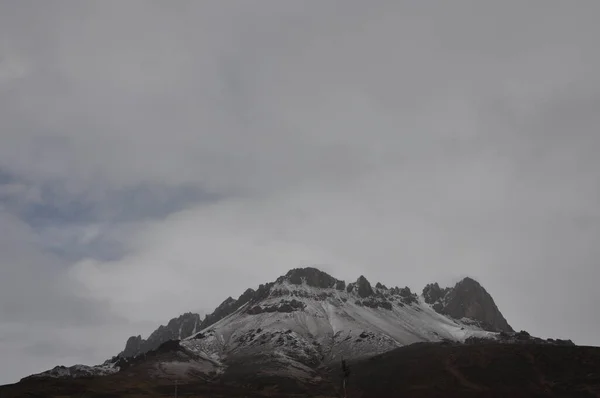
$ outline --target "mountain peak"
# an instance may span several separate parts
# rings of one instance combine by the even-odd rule
[[[479,322],[483,328],[492,331],[497,331],[512,332],[513,330],[499,310],[491,296],[480,283],[469,277],[465,277],[452,288],[440,288],[438,283],[428,284],[423,290],[423,295],[425,302],[432,305],[434,310],[442,314],[451,316],[456,319],[468,318]]]
[[[291,270],[284,276],[279,278],[278,282],[285,280],[294,285],[299,285],[306,283],[308,286],[320,288],[337,288],[345,283],[316,268],[312,267],[306,267],[304,268],[296,268]]]
[[[483,323],[486,328],[498,331],[512,332],[513,330],[500,312],[492,297],[480,283],[471,278],[467,277],[457,283],[450,293],[447,301],[446,310],[449,315],[456,318],[463,317],[474,319]]]
[[[459,285],[470,286],[477,287],[481,287],[481,285],[479,282],[472,278],[467,276],[468,277],[465,277],[460,281],[456,284]]]

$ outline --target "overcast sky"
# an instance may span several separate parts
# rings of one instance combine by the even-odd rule
[[[315,264],[339,279],[354,280],[363,273],[370,281],[421,289],[429,281],[449,285],[468,275],[483,283],[513,328],[548,337],[572,338],[578,344],[600,345],[600,288],[600,51],[598,47],[600,1],[480,1],[247,0],[154,2],[148,1],[4,1],[0,1],[0,385],[60,364],[97,364],[119,352],[130,334],[146,336],[160,324],[186,311],[210,312],[221,301],[284,274],[291,268]]]

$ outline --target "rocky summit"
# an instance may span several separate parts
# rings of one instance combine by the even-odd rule
[[[447,288],[441,289],[437,283],[427,285],[423,290],[423,297],[425,302],[431,305],[434,310],[441,314],[449,316],[455,319],[469,319],[478,322],[480,326],[486,330],[497,332],[513,332],[513,330],[499,310],[490,294],[476,281],[467,277],[460,281],[452,288]]]
[[[346,284],[342,281],[336,279],[324,272],[312,267],[308,267],[304,268],[298,268],[290,270],[285,276],[280,277],[277,281],[279,283],[286,281],[294,285],[300,285],[305,284],[311,287],[327,289],[328,288],[335,288],[341,291],[341,287]]]

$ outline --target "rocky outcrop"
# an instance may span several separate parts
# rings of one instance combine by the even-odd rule
[[[444,312],[451,317],[459,319],[463,317],[479,321],[484,328],[495,331],[513,332],[512,328],[500,312],[493,299],[485,289],[476,281],[470,278],[466,278],[461,281],[450,291],[446,294],[445,301]]]
[[[259,285],[259,287],[253,296],[251,300],[252,303],[255,303],[267,298],[269,296],[271,292],[271,288],[273,287],[274,283],[270,282],[272,283],[263,284]]]
[[[365,298],[373,295],[375,293],[374,292],[369,282],[365,277],[361,275],[358,279],[356,283],[357,289],[357,293],[360,297]]]
[[[240,303],[240,299],[236,300],[229,296],[225,301],[218,306],[213,312],[205,317],[201,324],[200,330],[210,326],[215,323],[236,311],[239,308],[246,303]]]
[[[448,292],[450,288],[441,289],[437,282],[432,284],[427,284],[423,290],[423,296],[426,303],[431,304],[435,304],[439,300],[443,298]]]
[[[285,280],[289,281],[290,284],[299,285],[306,283],[308,286],[320,288],[336,288],[340,291],[339,287],[345,282],[336,279],[324,272],[312,267],[308,267],[304,268],[298,268],[290,270],[285,276],[279,278],[276,282],[281,282]]]
[[[157,349],[162,344],[168,341],[181,339],[190,336],[200,329],[201,320],[199,315],[194,313],[187,313],[175,318],[171,319],[167,325],[162,325],[151,334],[146,341],[139,336],[133,336],[128,339],[124,350],[118,355],[125,358],[132,357]]]
[[[143,345],[147,342],[142,339],[140,335],[136,336],[132,336],[127,340],[125,350],[120,354],[125,357],[132,357],[143,351]]]
[[[441,289],[437,283],[427,285],[423,291],[424,300],[434,308],[438,312],[456,319],[468,318],[477,322],[480,326],[486,330],[498,332],[513,332],[512,328],[500,312],[493,299],[489,293],[476,281],[468,277],[457,283],[453,288]]]
[[[370,299],[360,300],[356,300],[355,303],[356,304],[360,306],[363,306],[371,308],[383,308],[388,310],[392,310],[393,306],[392,305],[389,301],[385,300],[369,298]]]
[[[295,311],[299,311],[303,310],[307,306],[304,303],[294,299],[290,300],[281,300],[278,304],[266,306],[262,306],[258,305],[252,307],[247,310],[247,314],[255,315],[267,312],[268,313],[276,312],[283,313],[290,313]]]
[[[374,291],[368,280],[363,276],[361,275],[355,283],[350,283],[347,287],[347,292],[349,293],[353,291],[361,298],[366,298],[374,295]]]

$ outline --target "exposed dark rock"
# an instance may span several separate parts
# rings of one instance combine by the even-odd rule
[[[283,304],[278,307],[277,308],[277,312],[285,312],[289,313],[290,312],[294,312],[295,309],[289,304]]]
[[[377,282],[375,287],[378,289],[382,289],[387,290],[389,289],[384,285],[379,282]]]
[[[512,332],[513,330],[500,312],[489,293],[477,282],[470,278],[466,278],[456,284],[454,288],[448,289],[440,289],[437,283],[427,285],[423,291],[425,301],[432,305],[433,309],[438,312],[452,317],[456,319],[467,318],[477,321],[480,326],[487,330],[499,332],[501,331]]]
[[[341,291],[343,291],[346,287],[346,285],[344,281],[338,280],[336,283],[336,287],[335,285],[336,290]]]
[[[166,352],[178,350],[180,349],[179,342],[180,341],[176,339],[174,340],[169,340],[161,344],[156,350],[156,351],[161,352]]]
[[[448,293],[445,299],[446,303],[444,308],[444,312],[453,317],[459,319],[464,317],[480,321],[488,330],[512,332],[513,330],[500,312],[491,296],[479,283],[470,278],[465,278],[460,282]]]
[[[383,308],[388,310],[392,310],[392,308],[393,308],[391,303],[385,300],[369,298],[369,299],[364,300],[360,303],[364,306],[371,308]]]
[[[119,367],[120,370],[122,370],[126,369],[129,365],[129,361],[127,358],[121,357],[117,357],[118,359],[114,362],[115,366]]]
[[[255,303],[269,297],[271,290],[271,289],[274,284],[275,283],[269,283],[265,284],[261,284],[255,293],[251,301]]]
[[[222,319],[230,315],[249,302],[255,300],[259,292],[252,289],[248,289],[236,300],[230,297],[229,297],[221,304],[211,314],[207,315],[201,325],[200,329],[204,329],[211,326]],[[264,289],[263,285],[260,286]],[[260,293],[264,295],[264,292]]]
[[[567,340],[560,339],[556,339],[552,342],[557,345],[570,346],[576,346],[576,345],[573,341],[569,339]],[[551,340],[553,339],[549,339],[547,340]]]
[[[247,313],[251,315],[254,315],[262,313],[263,311],[262,307],[258,306],[254,306],[254,307],[248,309]]]
[[[323,293],[319,293],[316,297],[321,300],[326,300],[328,298],[333,297],[333,294],[326,292],[321,292]]]
[[[201,329],[201,322],[199,314],[187,313],[175,318],[171,319],[166,326],[162,325],[151,334],[146,341],[139,336],[133,336],[128,339],[124,350],[118,355],[126,358],[135,356],[157,349],[162,344],[168,341],[188,337],[197,331]]]
[[[298,268],[290,270],[285,276],[278,279],[278,283],[282,281],[282,278],[288,280],[291,284],[299,285],[305,282],[309,286],[321,288],[333,288],[340,282],[326,273],[310,266],[305,268]]]
[[[249,288],[238,298],[238,305],[242,305],[245,304],[251,300],[252,300],[257,291],[253,290],[255,289]]]
[[[281,297],[286,296],[290,294],[290,292],[286,289],[275,289],[275,288],[271,290],[270,297]],[[298,292],[296,291],[292,291],[294,292],[291,292],[291,295],[297,295]]]
[[[363,305],[370,308],[377,308],[378,306],[378,302],[374,300],[364,300],[362,301],[362,305]]]
[[[141,352],[143,344],[146,342],[142,339],[140,335],[136,336],[132,336],[127,340],[125,350],[120,354],[124,357],[132,357],[136,355]]]
[[[426,285],[423,291],[423,295],[425,302],[429,304],[433,304],[445,296],[445,292],[440,288],[437,282],[435,283]]]
[[[264,312],[271,313],[277,312],[284,313],[290,313],[295,311],[299,311],[303,310],[306,306],[306,304],[297,300],[293,299],[291,300],[281,300],[278,304],[262,307],[258,305],[251,308],[247,310],[247,314],[254,315],[259,314]]]
[[[214,312],[206,316],[206,317],[203,321],[200,329],[203,329],[212,325],[225,317],[229,315],[239,308],[236,304],[238,302],[231,297],[229,297],[224,301],[216,308]]]
[[[372,288],[369,282],[365,277],[361,275],[358,279],[356,283],[357,288],[357,292],[360,297],[365,298],[373,295],[374,293]]]
[[[416,294],[411,292],[410,288],[406,287],[405,288],[399,289],[397,288],[398,295],[401,297],[401,301],[405,304],[409,305],[418,302],[418,298]]]
[[[292,301],[287,301],[287,300],[281,303],[277,308],[277,312],[281,312],[288,313],[299,310],[303,310],[306,306],[307,305],[302,302],[298,301],[294,299],[290,300]]]

